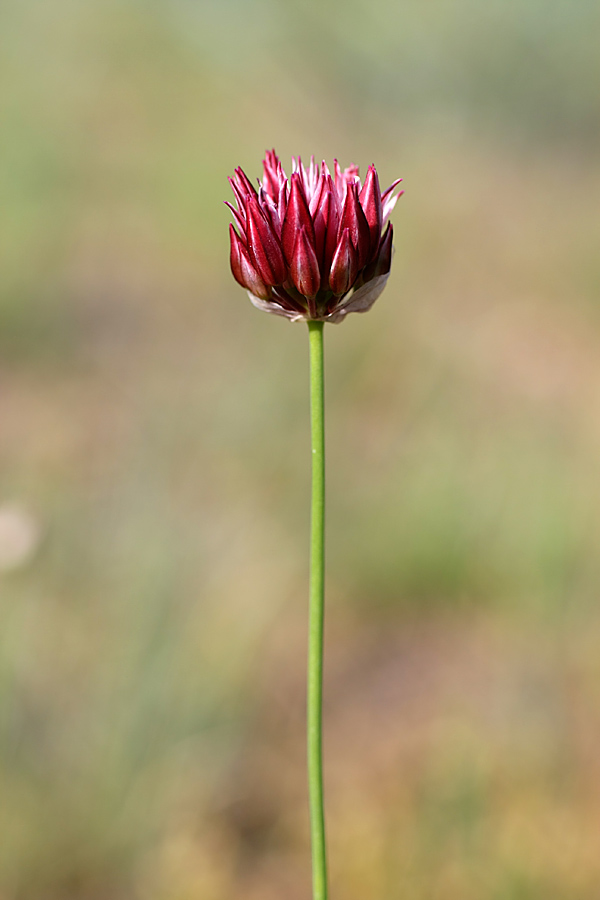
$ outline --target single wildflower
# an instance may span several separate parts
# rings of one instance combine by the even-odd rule
[[[293,160],[293,172],[289,180],[274,150],[266,152],[263,178],[256,189],[240,167],[229,180],[235,196],[235,204],[228,203],[236,223],[230,225],[231,267],[235,279],[247,290],[255,307],[295,321],[306,320],[309,334],[312,483],[311,498],[307,719],[308,749],[308,787],[313,879],[313,900],[327,900],[328,890],[322,740],[325,562],[324,322],[340,323],[349,312],[367,312],[384,289],[391,267],[393,230],[388,218],[400,194],[393,193],[401,180],[397,180],[381,194],[376,168],[371,164],[362,185],[356,165],[342,171],[335,159],[333,177],[325,164],[304,166],[300,158]]]
[[[324,161],[318,167],[313,158],[307,167],[299,158],[293,160],[291,179],[287,176],[275,151],[266,151],[262,180],[256,189],[240,167],[229,180],[235,196],[235,205],[227,202],[236,223],[230,225],[231,270],[238,283],[246,289],[253,304],[260,309],[289,319],[340,323],[350,312],[366,312],[385,288],[391,265],[393,229],[388,219],[401,193],[393,193],[402,179],[398,179],[382,193],[374,164],[370,165],[363,185],[354,164],[342,171],[335,159],[333,177]]]

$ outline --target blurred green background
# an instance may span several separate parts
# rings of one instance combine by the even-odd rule
[[[304,765],[304,674],[308,500],[307,340],[304,328],[254,311],[228,269],[228,176],[237,164],[256,177],[265,148],[275,146],[287,167],[291,154],[376,165],[385,186],[401,174],[407,191],[395,209],[396,255],[389,286],[370,314],[326,329],[329,499],[326,743],[332,898],[343,900],[596,900],[600,894],[600,191],[600,8],[595,0],[428,0],[305,0],[3,0],[0,20],[0,900],[306,900],[310,893]]]

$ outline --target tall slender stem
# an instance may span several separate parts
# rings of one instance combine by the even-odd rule
[[[313,880],[313,900],[327,900],[327,871],[323,781],[322,746],[323,647],[324,605],[324,550],[325,492],[324,402],[323,322],[309,321],[310,363],[310,385],[312,477],[309,613],[308,678],[307,697],[308,774]]]

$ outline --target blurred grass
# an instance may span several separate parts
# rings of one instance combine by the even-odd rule
[[[390,286],[371,314],[327,331],[330,607],[327,748],[334,896],[424,900],[595,900],[598,894],[598,595],[599,292],[598,4],[476,3],[254,2],[7,0],[0,11],[0,269],[0,503],[20,503],[39,520],[43,541],[20,568],[0,573],[0,900],[223,900],[309,896],[303,762],[304,623],[308,464],[305,334],[254,311],[227,272],[227,174],[239,163],[256,176],[264,148],[377,165],[384,183],[403,174],[407,190],[394,215],[397,254]]]

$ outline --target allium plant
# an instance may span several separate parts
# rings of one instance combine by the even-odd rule
[[[252,301],[259,309],[295,320],[341,322],[349,312],[367,312],[384,289],[391,265],[393,231],[391,224],[381,233],[399,196],[393,193],[401,179],[397,179],[382,195],[375,166],[370,165],[363,186],[355,165],[342,171],[335,159],[333,178],[324,160],[319,168],[312,159],[308,167],[293,159],[293,174],[289,180],[273,149],[265,154],[263,182],[256,189],[240,167],[229,180],[236,199],[236,205],[228,203],[240,232],[230,225],[231,267],[234,277],[248,292]]]
[[[400,178],[381,194],[376,167],[370,165],[363,185],[356,165],[342,170],[335,159],[333,177],[325,162],[304,166],[300,158],[292,160],[292,174],[289,180],[274,150],[270,150],[263,162],[263,177],[256,189],[240,167],[229,180],[235,196],[235,205],[227,202],[238,228],[230,224],[231,270],[237,282],[246,289],[255,307],[293,321],[306,320],[309,328],[312,467],[307,721],[309,798],[313,870],[313,900],[327,900],[327,875],[322,761],[325,478],[323,330],[324,322],[341,323],[350,312],[367,312],[385,288],[391,267],[393,229],[388,219],[401,192],[394,194]]]

